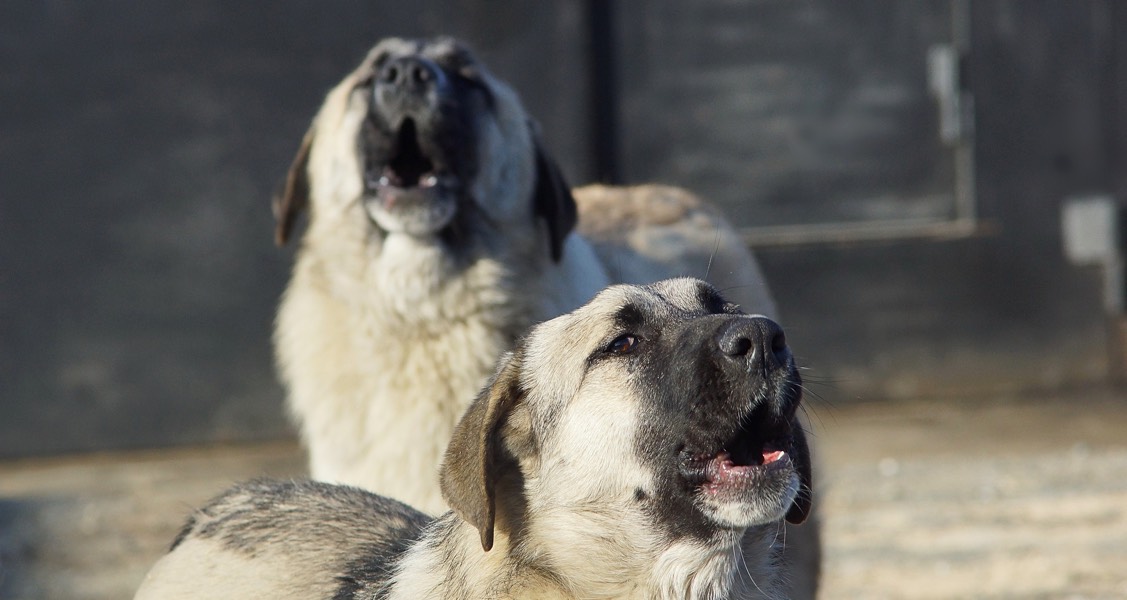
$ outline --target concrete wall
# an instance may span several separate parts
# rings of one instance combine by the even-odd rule
[[[472,40],[492,66],[511,80],[536,107],[552,145],[573,172],[581,171],[583,106],[558,91],[583,85],[581,61],[575,54],[583,13],[578,3],[490,2],[503,19],[486,15],[477,3],[267,2],[170,1],[52,2],[15,0],[0,7],[0,306],[0,455],[289,435],[268,344],[273,314],[291,262],[290,251],[273,247],[270,201],[324,93],[383,36],[448,33]]]
[[[11,0],[0,5],[0,341],[0,456],[289,435],[270,355],[270,323],[291,262],[290,251],[272,247],[269,202],[323,93],[382,36],[449,33],[463,38],[521,92],[571,179],[578,183],[607,172],[592,147],[617,148],[618,176],[628,181],[655,180],[685,184],[722,203],[741,225],[781,225],[950,216],[955,176],[951,151],[934,140],[936,125],[923,73],[926,48],[951,36],[951,2],[768,2],[721,4],[699,0],[659,5],[628,1],[615,4],[609,42],[617,61],[610,126],[599,129],[590,104],[589,3],[461,2],[102,2]],[[972,2],[967,83],[975,98],[978,214],[983,225],[971,238],[764,247],[759,252],[781,302],[790,339],[810,371],[811,389],[831,400],[1003,388],[1037,388],[1100,380],[1107,370],[1097,270],[1072,267],[1061,258],[1058,210],[1065,195],[1094,191],[1126,193],[1121,143],[1124,88],[1123,10],[1112,1],[1060,2]]]
[[[1123,104],[1110,97],[1123,82],[1123,9],[1110,2],[896,2],[712,3],[701,0],[666,4],[626,2],[634,18],[623,20],[625,170],[630,180],[662,179],[685,185],[721,202],[738,223],[750,227],[875,221],[889,226],[954,215],[960,176],[974,180],[975,224],[961,235],[908,235],[894,240],[772,245],[757,249],[781,304],[788,335],[828,398],[881,397],[1054,387],[1103,379],[1107,370],[1106,335],[1099,297],[1100,272],[1067,264],[1060,249],[1060,205],[1065,196],[1122,188],[1122,156],[1115,147],[1122,129]],[[956,149],[939,140],[936,103],[927,86],[927,54],[933,44],[964,43],[963,86],[973,97],[973,130],[964,143],[975,156],[968,173],[957,173]]]

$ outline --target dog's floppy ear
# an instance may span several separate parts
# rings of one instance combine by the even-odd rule
[[[813,501],[812,467],[810,453],[801,423],[796,422],[792,434],[794,442],[792,449],[792,460],[800,479],[800,488],[785,516],[787,522],[794,524],[800,524],[806,521],[810,514]]]
[[[534,212],[537,217],[544,219],[548,229],[550,247],[552,259],[557,262],[561,259],[564,241],[577,223],[578,215],[576,203],[558,165],[548,156],[538,135],[536,125],[530,122],[529,126],[531,133],[535,155],[536,180],[534,190]]]
[[[456,427],[446,451],[440,474],[441,491],[445,500],[459,516],[479,530],[483,550],[492,549],[496,511],[495,489],[499,473],[500,431],[506,416],[520,398],[520,356],[509,353],[501,359],[502,365],[491,381],[466,410]]]
[[[315,135],[312,126],[304,136],[302,142],[287,174],[281,194],[274,198],[273,207],[273,213],[276,221],[275,236],[275,241],[278,246],[284,246],[289,238],[293,228],[300,213],[308,207],[310,193],[307,168],[310,151]]]

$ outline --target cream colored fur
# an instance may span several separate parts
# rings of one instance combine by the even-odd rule
[[[531,566],[512,559],[508,539],[501,535],[491,553],[481,553],[476,531],[464,523],[446,540],[458,548],[452,552],[449,547],[438,549],[419,543],[407,552],[393,579],[388,600],[430,599],[565,600],[781,600],[787,597],[781,590],[777,567],[769,558],[778,552],[774,526],[759,527],[741,540],[736,536],[724,545],[705,546],[684,541],[661,545],[655,536],[650,544],[635,545],[648,527],[630,529],[637,524],[629,517],[614,522],[612,529],[600,531],[601,542],[622,540],[622,547],[607,547],[597,554],[584,555],[580,550],[568,553],[565,539],[557,541],[555,547],[559,551],[539,557],[565,573],[567,577],[541,576]],[[507,574],[520,571],[520,577],[510,579]]]
[[[137,600],[349,598],[355,600],[617,599],[628,600],[738,600],[783,598],[779,565],[782,520],[796,498],[796,488],[753,488],[763,508],[741,509],[737,525],[709,520],[699,495],[677,483],[671,493],[655,493],[662,481],[681,472],[674,441],[656,454],[643,453],[638,441],[668,434],[693,445],[688,429],[673,422],[705,423],[726,407],[753,403],[746,394],[767,376],[754,367],[719,384],[710,370],[692,369],[672,387],[663,384],[662,359],[683,358],[689,347],[659,340],[690,330],[696,340],[715,340],[716,325],[691,329],[693,323],[748,322],[751,317],[703,308],[700,282],[683,278],[649,287],[614,286],[573,312],[534,327],[515,352],[504,354],[494,377],[460,421],[442,468],[443,489],[454,510],[426,524],[422,514],[359,490],[313,483],[257,482],[239,485],[195,512],[170,552],[153,567],[136,595]],[[645,340],[636,362],[606,352],[607,341],[623,334],[619,313],[626,305],[645,315]],[[692,515],[661,512],[683,493]],[[720,400],[693,405],[704,385],[718,388]],[[676,534],[676,523],[704,523],[695,535]],[[809,475],[796,466],[785,475],[795,482]],[[488,506],[489,519],[474,523],[475,516]],[[792,444],[786,451],[797,456],[806,449]],[[717,351],[712,360],[729,361]]]

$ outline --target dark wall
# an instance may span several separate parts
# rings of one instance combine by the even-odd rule
[[[1114,2],[806,2],[716,3],[690,0],[676,3],[625,2],[622,32],[625,172],[627,181],[660,180],[685,185],[722,204],[739,224],[751,227],[874,220],[889,223],[954,215],[956,180],[954,149],[938,139],[937,106],[927,87],[927,54],[932,44],[951,43],[969,31],[962,80],[974,103],[973,164],[977,225],[963,236],[910,236],[887,241],[766,246],[757,249],[781,306],[789,338],[829,397],[896,397],[1060,386],[1105,377],[1107,356],[1098,271],[1066,264],[1061,252],[1059,205],[1068,195],[1114,191],[1123,169],[1113,163],[1118,137],[1108,137],[1125,110],[1110,96],[1122,80],[1124,13]]]
[[[270,356],[270,323],[291,262],[290,251],[273,248],[269,200],[324,93],[382,36],[449,34],[465,39],[521,93],[571,180],[582,182],[608,170],[631,182],[655,180],[686,185],[723,204],[741,225],[780,225],[950,217],[955,183],[953,151],[937,141],[935,109],[926,87],[923,59],[929,46],[952,38],[951,2],[918,0],[709,2],[615,3],[603,34],[586,19],[596,2],[222,2],[9,0],[0,5],[0,309],[0,456],[289,435]],[[812,390],[834,399],[1054,386],[1101,379],[1107,370],[1097,271],[1070,266],[1061,258],[1058,213],[1063,197],[1084,191],[1127,192],[1123,152],[1127,12],[1115,1],[995,1],[971,2],[967,86],[975,97],[978,229],[968,238],[763,247],[758,251],[783,308],[789,339],[810,370]],[[610,103],[590,107],[592,65],[614,66],[612,88],[594,90]],[[591,31],[614,55],[588,56]]]
[[[271,360],[269,336],[274,311],[291,262],[290,253],[273,247],[270,199],[324,93],[361,59],[381,36],[450,33],[471,41],[498,74],[515,83],[534,110],[569,172],[580,173],[584,108],[558,89],[584,90],[580,3],[491,2],[488,14],[477,3],[267,2],[168,1],[54,2],[15,0],[0,5],[0,282],[0,455],[289,434]]]
[[[658,2],[621,1],[621,30],[624,172],[631,181],[665,180],[684,185],[723,205],[738,225],[759,227],[779,225],[954,217],[953,155],[938,138],[937,109],[928,89],[926,62],[930,45],[951,41],[951,2],[767,2],[719,3],[706,1]]]

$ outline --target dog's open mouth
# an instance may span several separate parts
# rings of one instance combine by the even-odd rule
[[[365,184],[367,195],[366,207],[371,217],[383,230],[391,232],[400,231],[415,235],[432,234],[445,228],[454,216],[459,179],[445,170],[421,142],[417,124],[412,118],[405,118],[390,141],[390,154],[381,158],[374,158],[370,152],[365,171]]]
[[[742,491],[753,485],[767,473],[791,466],[789,452],[793,445],[790,423],[753,414],[742,420],[738,431],[729,439],[721,444],[718,450],[701,452],[685,451],[682,457],[682,469],[689,483],[706,494],[721,496]]]
[[[438,181],[433,161],[424,153],[419,143],[417,127],[413,119],[407,118],[402,123],[395,137],[394,152],[390,160],[378,171],[370,166],[368,171],[369,185],[376,189],[389,187],[402,188],[422,187],[423,188],[434,187]]]

